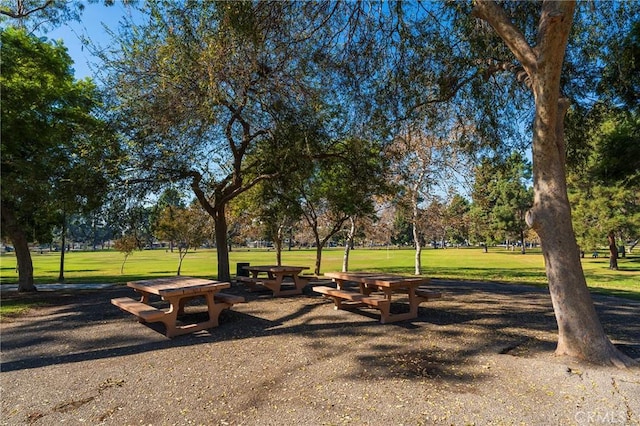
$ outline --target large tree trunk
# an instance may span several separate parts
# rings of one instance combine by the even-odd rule
[[[315,275],[320,275],[321,266],[322,250],[322,243],[320,243],[319,239],[316,239],[316,256],[314,272]]]
[[[413,193],[412,200],[412,223],[413,227],[412,231],[414,240],[415,250],[414,271],[415,275],[421,275],[421,251],[422,247],[419,233],[418,228],[419,215],[418,204],[418,197],[417,186],[416,186]]]
[[[64,274],[65,264],[66,240],[67,228],[67,223],[66,210],[63,214],[62,228],[61,237],[61,243],[62,249],[60,255],[60,261],[59,274],[58,281],[63,284],[65,280]]]
[[[284,236],[284,227],[282,224],[278,226],[275,237],[273,242],[276,253],[276,265],[281,267],[282,263],[282,251]]]
[[[520,31],[514,27],[502,9],[493,1],[478,1],[476,8],[476,15],[488,21],[498,33],[518,59],[528,74],[535,101],[536,115],[534,120],[533,141],[534,204],[527,217],[527,222],[540,236],[551,298],[558,326],[558,342],[556,351],[557,355],[566,355],[602,364],[621,366],[633,365],[634,361],[617,350],[607,337],[599,320],[587,286],[579,256],[579,251],[571,221],[571,215],[566,186],[563,122],[568,102],[560,97],[560,75],[575,6],[575,1],[544,1],[538,29],[538,42],[535,48],[530,47]]]
[[[13,212],[3,203],[1,210],[1,221],[4,231],[11,241],[14,246],[17,264],[18,274],[18,292],[35,292],[37,289],[34,284],[33,266],[26,235],[20,226],[16,221]]]
[[[610,231],[607,236],[610,255],[609,258],[609,268],[612,270],[618,270],[618,265],[617,261],[618,257],[618,252],[615,235],[614,231]]]
[[[348,272],[349,264],[349,258],[350,250],[353,245],[353,243],[355,232],[355,220],[350,216],[350,228],[347,236],[345,240],[345,245],[343,257],[342,272]]]
[[[217,204],[214,217],[218,267],[218,280],[223,281],[230,281],[229,252],[227,244],[227,225],[224,206],[223,204]]]

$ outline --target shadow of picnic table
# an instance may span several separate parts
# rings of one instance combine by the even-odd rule
[[[371,366],[393,377],[418,378],[427,375],[445,375],[449,366],[457,365],[465,358],[485,352],[526,356],[537,351],[552,351],[555,345],[556,324],[547,289],[539,287],[490,283],[432,280],[432,288],[445,294],[442,300],[422,305],[417,319],[383,326],[375,314],[334,311],[331,303],[307,289],[304,295],[291,298],[274,298],[248,294],[238,287],[231,290],[247,297],[248,303],[222,313],[219,327],[171,339],[166,338],[157,325],[142,325],[110,303],[111,298],[131,295],[131,289],[124,287],[92,291],[40,296],[50,298],[48,305],[7,323],[3,322],[1,349],[3,354],[0,370],[5,372],[119,357],[168,349],[258,337],[263,338],[295,334],[307,337],[308,344],[328,356],[344,350],[347,341],[370,342],[367,352],[356,356],[360,363],[370,370]],[[632,357],[640,358],[640,303],[632,300],[594,295],[594,300],[603,325],[613,341]],[[437,346],[439,342],[459,342],[459,349],[447,353],[435,350],[428,353],[409,347],[403,341],[381,344],[376,343],[379,337],[404,331],[419,334]],[[396,370],[398,359],[411,368]],[[457,373],[457,380],[466,380]]]

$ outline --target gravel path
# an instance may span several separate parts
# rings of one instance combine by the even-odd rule
[[[580,425],[613,424],[640,425],[640,369],[620,370],[579,364],[553,355],[556,336],[555,320],[547,290],[528,286],[462,282],[434,281],[433,286],[446,294],[443,299],[422,305],[418,320],[381,326],[374,313],[335,311],[332,303],[309,291],[303,296],[276,299],[233,286],[231,291],[246,297],[248,301],[222,314],[219,328],[170,339],[108,303],[111,298],[134,295],[125,287],[80,292],[14,296],[4,292],[2,298],[21,297],[47,298],[51,304],[2,322],[1,406],[0,421],[2,425],[99,425],[346,425]],[[635,359],[640,359],[640,303],[619,298],[594,296],[603,325],[614,343]],[[189,306],[187,312],[202,316],[203,306]]]

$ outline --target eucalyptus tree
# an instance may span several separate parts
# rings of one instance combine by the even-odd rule
[[[559,330],[556,353],[619,366],[632,365],[634,361],[616,349],[606,335],[596,313],[586,282],[578,254],[578,248],[572,226],[566,183],[566,148],[564,134],[564,118],[571,99],[564,95],[572,83],[587,83],[588,79],[572,82],[566,70],[574,64],[572,75],[580,75],[578,65],[579,47],[586,47],[581,52],[587,52],[589,47],[578,45],[582,39],[597,45],[597,30],[613,33],[625,25],[619,25],[625,16],[611,11],[609,4],[601,8],[599,16],[603,18],[597,25],[595,21],[583,22],[589,15],[576,13],[576,3],[572,1],[544,1],[540,3],[519,3],[502,5],[493,1],[477,1],[470,13],[491,28],[504,44],[505,50],[500,51],[502,62],[495,65],[504,69],[505,64],[523,79],[534,104],[532,147],[534,202],[527,215],[527,223],[540,235],[551,297]],[[486,34],[486,51],[496,52],[495,43],[487,28],[478,28],[479,32]],[[516,13],[525,9],[524,19],[518,21]],[[584,30],[585,39],[573,36],[579,30]],[[567,47],[572,54],[565,66]],[[600,22],[609,24],[607,28],[599,28]]]
[[[90,80],[75,81],[71,67],[72,62],[63,45],[49,43],[14,28],[8,28],[1,31],[2,48],[0,84],[3,95],[1,128],[2,136],[1,168],[2,178],[1,196],[2,216],[2,234],[10,238],[15,246],[19,277],[19,291],[35,291],[33,268],[28,245],[34,238],[42,242],[51,240],[51,232],[56,225],[62,224],[64,238],[66,231],[67,217],[73,213],[91,211],[100,205],[108,188],[109,176],[117,167],[118,148],[109,129],[99,117],[100,97],[94,84]],[[61,256],[61,272],[65,268]]]
[[[139,185],[146,190],[155,191],[167,184],[180,184],[190,187],[203,208],[214,218],[217,250],[218,279],[230,279],[228,258],[226,209],[230,201],[263,180],[274,178],[280,171],[271,172],[263,163],[273,161],[255,153],[276,139],[273,134],[283,110],[295,110],[314,101],[324,87],[322,80],[306,71],[303,40],[294,39],[293,34],[305,27],[291,10],[299,6],[295,3],[277,2],[263,3],[238,2],[163,1],[144,4],[142,10],[149,18],[142,24],[124,26],[117,36],[118,48],[106,58],[115,108],[114,119],[120,123],[129,143],[131,164],[127,183]]]
[[[369,16],[376,15],[383,24],[372,31],[378,35],[368,38],[381,43],[376,50],[366,43],[352,43],[361,47],[353,56],[365,59],[370,52],[375,61],[387,54],[387,66],[373,69],[371,83],[377,76],[380,85],[366,98],[375,100],[380,111],[372,116],[383,121],[430,113],[428,106],[455,99],[459,108],[455,115],[467,115],[485,137],[480,139],[497,148],[508,146],[509,140],[523,137],[525,131],[531,131],[534,201],[526,221],[540,237],[552,301],[559,331],[556,352],[596,362],[621,366],[633,364],[633,360],[618,351],[607,337],[596,313],[580,263],[566,188],[564,116],[571,101],[579,101],[594,91],[602,64],[599,60],[609,39],[620,38],[629,28],[630,17],[637,16],[639,5],[635,2],[616,2],[590,8],[591,3],[580,3],[577,11],[575,1],[509,2],[481,0],[473,2],[406,2],[380,5],[378,14],[365,10],[369,3],[349,3],[344,7],[351,8],[350,21],[367,30],[371,28]],[[366,59],[354,60],[350,70],[361,68]],[[347,40],[351,34],[360,35],[348,26],[344,33]],[[371,89],[365,83],[358,86]]]

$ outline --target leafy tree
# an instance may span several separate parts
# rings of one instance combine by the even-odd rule
[[[617,269],[618,245],[616,241],[620,239],[624,251],[625,239],[637,239],[640,226],[640,202],[637,195],[640,191],[640,123],[638,101],[640,95],[639,66],[640,52],[640,22],[636,19],[627,35],[620,41],[616,40],[608,45],[605,51],[605,65],[597,89],[603,100],[592,105],[572,108],[568,117],[567,128],[567,142],[569,154],[570,192],[577,236],[582,248],[596,249],[604,243],[605,235],[609,248],[610,269]]]
[[[525,221],[526,212],[532,207],[533,197],[533,190],[530,186],[531,172],[531,166],[517,153],[513,153],[506,161],[496,183],[495,191],[497,199],[497,205],[494,211],[494,218],[496,222],[496,227],[504,232],[504,236],[510,240],[518,240],[521,244],[521,251],[524,255],[526,246],[525,235],[528,227]]]
[[[282,265],[282,252],[284,241],[287,236],[291,237],[291,230],[301,218],[300,205],[292,201],[292,198],[279,196],[276,194],[270,197],[268,192],[263,192],[262,197],[262,202],[258,210],[259,214],[258,218],[263,225],[265,238],[273,242],[276,255],[276,265]]]
[[[28,35],[22,30],[8,28],[1,31],[2,49],[2,72],[0,79],[3,96],[2,119],[2,232],[14,243],[18,265],[20,291],[35,291],[33,269],[27,242],[34,238],[43,241],[50,241],[52,228],[61,223],[66,224],[66,216],[78,211],[89,211],[100,205],[107,189],[109,173],[115,170],[118,148],[104,123],[95,116],[101,103],[95,87],[89,80],[75,81],[71,67],[72,63],[63,45],[48,43]]]
[[[615,40],[607,46],[604,64],[603,77],[598,86],[599,93],[616,102],[622,102],[628,109],[638,113],[640,105],[640,20],[638,20],[636,14],[636,19],[631,28],[626,35],[623,40]]]
[[[590,9],[582,2],[576,11],[576,1],[504,2],[481,0],[472,2],[416,3],[397,3],[398,7],[364,11],[362,3],[345,5],[353,12],[348,15],[355,25],[345,25],[345,34],[357,34],[355,47],[343,49],[360,61],[351,61],[351,69],[362,68],[370,51],[372,65],[386,55],[388,65],[372,68],[371,79],[359,78],[359,87],[371,84],[378,112],[374,116],[383,121],[431,114],[434,110],[426,107],[438,103],[451,109],[451,115],[471,117],[481,138],[463,140],[468,148],[483,146],[512,149],[507,141],[523,142],[525,131],[531,131],[534,201],[526,220],[540,237],[559,334],[557,353],[618,366],[633,364],[632,360],[620,353],[607,338],[600,323],[587,287],[571,222],[571,214],[566,187],[564,119],[569,104],[594,91],[604,61],[599,61],[610,42],[629,29],[630,17],[637,16],[638,6],[635,2],[618,2],[607,7]],[[377,42],[376,50],[360,40],[366,36],[368,42]],[[362,33],[352,28],[359,23]],[[523,128],[522,121],[533,124]],[[376,18],[383,23],[375,25]]]
[[[124,271],[124,266],[129,256],[136,250],[141,250],[142,248],[141,242],[137,239],[135,235],[129,234],[130,235],[125,235],[118,239],[114,240],[114,248],[124,254],[124,258],[123,262],[121,266],[121,275]]]
[[[0,22],[6,21],[10,21],[12,25],[21,27],[32,31],[37,29],[44,30],[51,29],[57,27],[63,23],[72,20],[79,21],[82,13],[87,3],[98,3],[102,1],[105,5],[110,6],[114,4],[116,0],[67,0],[63,1],[49,0],[0,0]],[[126,4],[134,3],[134,0],[119,0]]]
[[[196,204],[192,204],[187,208],[168,205],[161,211],[157,219],[155,226],[158,238],[176,242],[179,255],[179,261],[176,275],[180,275],[183,261],[190,249],[196,249],[201,246],[210,234],[211,221],[211,217],[204,212],[200,206]]]
[[[494,172],[495,166],[490,158],[483,158],[480,163],[474,170],[474,176],[475,176],[472,193],[472,204],[469,215],[471,223],[471,232],[478,240],[486,253],[488,250],[488,246],[499,242],[497,234],[496,236],[491,213],[495,207],[496,201],[487,189],[491,186],[491,182],[495,179]]]
[[[106,59],[109,66],[118,120],[131,144],[131,170],[135,171],[128,182],[142,184],[145,190],[156,191],[163,185],[176,183],[189,186],[204,209],[214,218],[218,261],[218,279],[229,279],[227,208],[231,200],[260,182],[275,176],[261,164],[268,158],[252,154],[277,138],[271,137],[282,111],[294,111],[311,102],[322,87],[310,76],[305,75],[305,63],[298,60],[302,46],[291,38],[290,29],[298,27],[287,11],[296,7],[296,3],[200,2],[158,2],[145,4],[143,11],[149,15],[148,23],[123,28],[118,41],[121,48],[117,55]]]
[[[415,275],[421,275],[421,258],[422,242],[426,229],[421,229],[420,224],[425,222],[419,220],[421,204],[425,203],[432,204],[436,199],[434,188],[441,187],[440,183],[449,181],[450,171],[455,167],[456,159],[452,145],[447,139],[453,135],[451,131],[441,131],[445,135],[435,134],[436,126],[426,131],[417,125],[418,129],[410,129],[395,138],[388,151],[394,165],[391,169],[394,171],[393,178],[396,184],[403,189],[406,194],[409,204],[415,253]]]
[[[311,174],[301,182],[296,189],[302,215],[314,237],[316,250],[315,274],[320,274],[322,250],[329,240],[343,229],[343,225],[353,217],[369,217],[374,214],[373,196],[386,193],[388,187],[385,182],[385,163],[380,161],[379,151],[373,142],[357,138],[348,138],[337,143],[327,152],[326,156],[316,161]]]
[[[79,213],[73,215],[69,218],[68,223],[67,235],[72,242],[80,242],[86,247],[90,247],[95,251],[100,245],[103,249],[105,244],[114,238],[114,231],[110,223],[108,223],[105,208],[101,207],[85,214]],[[62,236],[61,233],[56,236],[60,241]]]
[[[412,215],[411,211],[407,207],[408,202],[403,204],[396,204],[395,214],[392,228],[393,234],[390,240],[392,243],[402,246],[413,244],[413,227],[411,219]]]
[[[423,233],[422,237],[425,244],[429,241],[434,249],[440,246],[445,247],[445,237],[446,233],[445,216],[445,205],[440,199],[434,198],[431,202],[422,209],[419,216],[420,226],[423,230]]]
[[[537,29],[531,32],[536,36],[535,47],[528,37],[524,25],[520,26],[510,17],[506,9],[493,1],[480,1],[475,3],[473,11],[474,15],[489,24],[505,44],[525,73],[525,79],[534,98],[535,108],[532,149],[533,154],[534,204],[527,216],[527,223],[540,235],[552,300],[559,329],[559,339],[556,352],[593,361],[621,366],[634,364],[632,360],[617,350],[606,336],[595,311],[578,256],[578,249],[571,223],[571,214],[566,187],[565,164],[564,119],[570,100],[561,95],[563,64],[572,27],[576,4],[571,1],[545,1],[541,4]]]
[[[183,195],[177,188],[166,188],[160,196],[150,219],[153,227],[154,235],[157,231],[156,224],[164,222],[167,210],[171,216],[173,211],[179,210],[183,210],[187,207],[183,199]],[[173,252],[175,240],[165,236],[165,239],[169,240],[170,251]]]
[[[469,220],[470,202],[465,198],[458,194],[454,194],[449,200],[445,208],[444,214],[445,230],[447,239],[454,244],[469,244],[470,225]]]
[[[583,117],[577,119],[574,112],[571,122],[575,127],[570,140],[575,146],[580,139],[584,156],[570,163],[569,187],[578,241],[583,249],[595,250],[606,242],[609,249],[610,269],[617,269],[618,247],[617,241],[621,240],[623,247],[625,239],[637,238],[640,226],[640,159],[638,161],[640,140],[640,121],[635,114],[618,110],[602,111],[602,105],[596,106]],[[577,127],[574,123],[587,121],[592,124],[587,131]]]

